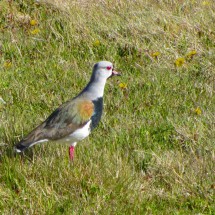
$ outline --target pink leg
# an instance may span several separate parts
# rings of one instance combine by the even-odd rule
[[[75,146],[70,146],[69,149],[69,156],[71,161],[73,161],[74,157],[74,154]]]

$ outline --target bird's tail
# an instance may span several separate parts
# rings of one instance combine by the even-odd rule
[[[43,139],[41,140],[40,140],[32,142],[26,142],[23,140],[21,141],[17,144],[16,144],[14,148],[16,152],[20,153],[21,152],[22,152],[28,148],[36,144],[48,141],[48,139]]]
[[[23,151],[31,146],[31,144],[25,145],[27,144],[23,145],[25,144],[22,144],[22,141],[20,142],[19,143],[15,145],[14,150],[19,153]]]
[[[43,124],[41,125],[36,128],[23,139],[18,143],[16,144],[14,148],[16,152],[20,153],[21,152],[34,145],[38,143],[44,142],[49,140],[47,138],[46,140],[43,134],[40,129],[43,125]]]
[[[23,139],[18,143],[16,144],[14,148],[15,148],[15,151],[19,153],[34,145],[38,142],[38,139],[34,139],[36,138],[34,136],[31,132],[28,136]]]

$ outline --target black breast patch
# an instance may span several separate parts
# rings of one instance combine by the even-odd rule
[[[91,117],[92,123],[91,122],[91,127],[90,127],[92,131],[96,126],[97,126],[101,118],[103,109],[103,97],[101,97],[95,100],[93,100],[93,103],[95,108],[93,116]]]

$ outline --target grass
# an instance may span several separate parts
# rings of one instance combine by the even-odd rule
[[[0,101],[0,212],[4,214],[180,214],[215,214],[215,136],[214,117],[215,107],[214,84],[215,78],[215,33],[214,21],[215,15],[215,7],[212,1],[152,1],[79,1],[27,1],[23,0],[11,1],[1,0],[0,5],[0,68],[0,94],[6,104]],[[78,144],[74,164],[69,163],[67,146],[53,143],[35,146],[22,156],[13,154],[13,145],[32,129],[41,122],[56,108],[62,103],[76,95],[86,84],[91,74],[91,69],[94,63],[104,59],[114,62],[116,68],[124,73],[122,77],[109,80],[105,90],[105,108],[102,121],[96,130],[90,137]]]

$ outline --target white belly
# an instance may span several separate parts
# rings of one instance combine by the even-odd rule
[[[91,119],[85,126],[79,129],[78,129],[67,137],[64,138],[65,141],[72,143],[80,141],[87,137],[90,133],[90,129]]]

